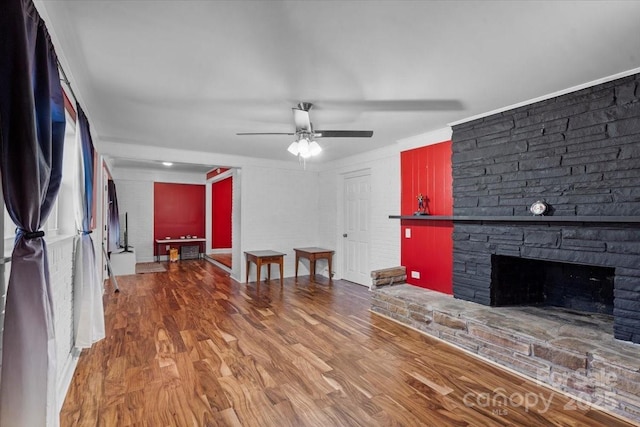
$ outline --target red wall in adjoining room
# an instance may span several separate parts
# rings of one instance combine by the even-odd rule
[[[178,238],[189,235],[205,238],[205,185],[162,183],[155,182],[154,187],[154,239],[164,239],[165,237]],[[157,248],[154,243],[154,254]]]
[[[407,283],[450,294],[452,293],[453,247],[452,233],[454,224],[450,221],[401,220],[401,262],[407,271]],[[451,158],[451,140],[441,143],[402,152],[401,157],[401,215],[413,215],[418,209],[417,195],[422,193],[425,198],[430,215],[452,215],[453,209]],[[420,278],[412,278],[412,272],[419,273]]]
[[[232,177],[231,177],[212,183],[212,234],[211,238],[212,244],[212,249],[217,249],[232,248]]]

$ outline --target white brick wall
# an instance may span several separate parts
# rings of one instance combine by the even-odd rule
[[[242,168],[241,203],[241,241],[242,251],[269,249],[286,253],[284,273],[285,277],[294,276],[294,247],[317,245],[318,239],[318,173],[307,170],[290,170],[251,166]],[[244,280],[245,269],[244,254],[242,254],[241,279]],[[253,264],[251,280],[255,280],[255,272]]]
[[[342,185],[342,180],[334,170],[327,173],[319,173],[318,182],[319,197],[318,198],[318,246],[325,248],[336,250],[338,241],[336,241],[337,235],[342,233],[338,229],[338,198],[337,191],[338,185]]]
[[[385,159],[381,159],[371,162],[371,186],[372,190],[371,207],[372,211],[371,215],[371,258],[370,263],[371,271],[400,265],[400,224],[398,220],[388,219],[389,215],[400,214],[400,158],[399,153]]]
[[[66,393],[66,384],[62,384],[65,380],[65,369],[73,355],[74,331],[73,294],[73,264],[74,238],[70,236],[48,244],[48,255],[51,286],[53,295],[55,323],[57,367],[57,378],[58,390],[63,389]],[[63,400],[65,396],[58,396]]]
[[[342,253],[343,191],[344,175],[354,171],[367,169],[371,177],[371,215],[370,266],[372,270],[400,265],[400,225],[397,220],[388,219],[389,215],[398,213],[400,204],[400,157],[397,149],[378,150],[358,160],[348,159],[329,165],[321,172],[306,170],[288,170],[252,166],[242,168],[242,208],[240,228],[242,251],[250,250],[271,249],[286,253],[285,262],[285,277],[293,276],[295,269],[294,247],[318,245],[336,250],[334,268],[337,278],[342,276]],[[244,281],[244,254],[240,254],[242,262],[240,279]]]
[[[125,226],[124,215],[128,212],[128,244],[134,247],[137,262],[148,262],[153,261],[153,205],[154,183],[150,181],[124,180],[115,180],[118,199],[118,205],[120,214],[121,236],[121,242],[125,241],[123,235]]]
[[[388,218],[389,215],[398,214],[400,207],[400,155],[396,147],[388,147],[384,149],[374,151],[328,164],[320,174],[319,179],[320,194],[318,210],[320,214],[318,226],[321,245],[336,250],[334,261],[335,278],[342,277],[343,259],[342,242],[344,206],[343,189],[345,175],[353,172],[366,170],[370,174],[371,182],[371,204],[370,269],[375,270],[400,265],[400,222]]]
[[[242,172],[239,168],[233,171],[232,192],[232,270],[231,277],[238,281],[242,281],[241,273],[245,264],[242,254],[241,247],[241,239],[242,235],[241,230],[241,204]]]

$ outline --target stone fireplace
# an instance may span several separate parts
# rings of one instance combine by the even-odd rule
[[[614,273],[615,269],[606,267],[536,260],[502,255],[491,255],[491,300],[493,306],[508,306],[521,305],[558,307],[585,312],[613,315],[614,287]]]
[[[555,305],[567,300],[568,309],[604,313],[612,315],[614,335],[617,339],[640,343],[640,75],[634,75],[455,126],[453,130],[452,158],[454,209],[454,255],[453,294],[457,298],[491,306],[549,303]],[[537,200],[543,200],[553,207],[553,216],[533,217],[528,207]],[[539,283],[566,274],[553,286]],[[579,285],[572,279],[576,276],[585,276]],[[508,276],[500,286],[500,279],[504,273]],[[538,275],[528,283],[528,276]],[[513,262],[514,268],[504,265]]]
[[[454,225],[454,297],[492,306],[517,305],[553,305],[575,310],[611,314],[615,338],[640,343],[640,254],[634,252],[640,252],[640,228],[634,224],[603,227],[576,224],[566,225],[543,224],[509,225],[498,223],[463,223]]]

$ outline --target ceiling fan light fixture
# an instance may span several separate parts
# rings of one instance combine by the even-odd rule
[[[292,108],[295,127],[295,133],[278,132],[246,133],[237,133],[237,135],[295,135],[296,140],[288,146],[287,151],[303,160],[322,153],[322,148],[315,140],[315,138],[369,138],[373,136],[373,131],[369,130],[314,130],[309,116],[309,112],[314,104],[307,102],[300,102],[297,106]]]
[[[287,150],[293,155],[296,156],[299,154],[298,141],[293,141],[289,146]]]
[[[315,141],[311,141],[310,145],[309,143],[309,148],[310,154],[311,156],[315,156],[319,154],[322,150],[321,146]]]
[[[309,139],[302,137],[298,142],[298,151],[300,155],[304,158],[308,158],[311,154],[310,149]]]

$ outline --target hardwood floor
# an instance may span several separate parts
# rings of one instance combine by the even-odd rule
[[[222,270],[203,259],[170,264],[167,272],[119,277],[120,293],[113,293],[109,284],[105,296],[107,337],[82,354],[61,413],[61,426],[480,426],[617,426],[632,425],[602,412],[587,409],[565,397],[482,362],[437,341],[369,312],[370,298],[367,288],[341,281],[309,283],[308,276],[286,280],[282,289],[278,281],[237,284]]]
[[[232,253],[228,252],[230,253],[217,253],[207,254],[207,258],[208,257],[218,262],[228,268],[232,268]]]

